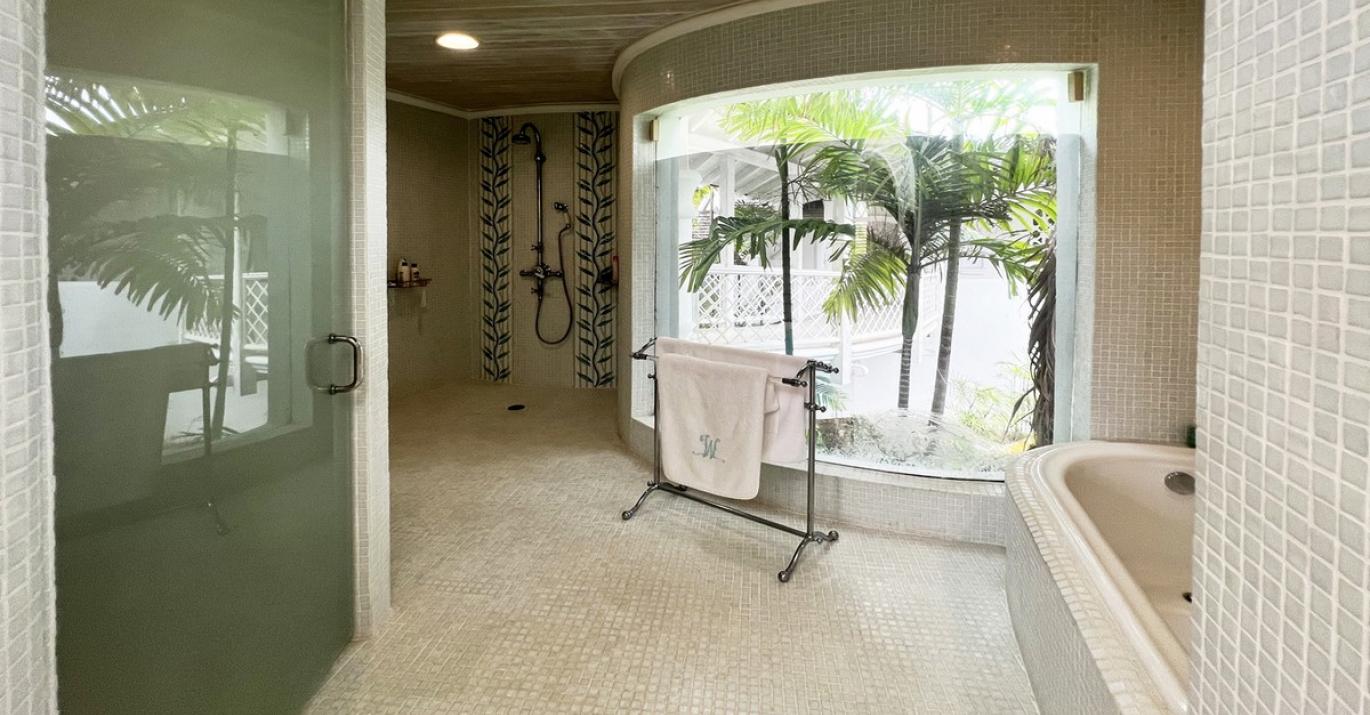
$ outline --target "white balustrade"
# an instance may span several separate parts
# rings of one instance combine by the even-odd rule
[[[740,266],[720,266],[711,270],[700,290],[692,295],[692,324],[685,333],[695,341],[764,350],[778,350],[784,346],[782,283],[780,271]],[[856,357],[865,357],[898,351],[902,329],[902,301],[896,300],[875,310],[859,310],[855,321],[843,316],[831,320],[822,309],[839,275],[837,271],[794,270],[791,279],[795,345],[805,354],[830,354],[841,363]],[[919,327],[915,338],[920,342],[934,330],[941,318],[943,283],[940,271],[928,271],[923,274],[921,285]]]

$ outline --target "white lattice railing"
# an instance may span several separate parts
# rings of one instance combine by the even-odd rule
[[[784,344],[781,276],[778,270],[764,270],[752,267],[716,267],[706,278],[700,291],[682,297],[687,303],[681,332],[690,339],[711,344],[723,344],[773,351]],[[902,306],[897,301],[879,309],[860,311],[854,321],[844,317],[831,321],[824,313],[823,306],[839,274],[833,271],[797,270],[792,272],[792,294],[796,344],[812,352],[880,354],[898,349],[898,338],[901,334]],[[920,338],[941,321],[942,285],[940,274],[928,271],[921,282],[919,331],[915,334]]]
[[[235,339],[241,339],[241,348],[249,352],[265,352],[269,343],[269,274],[266,272],[242,273],[242,282],[236,302],[240,310],[239,318],[234,331]],[[219,336],[213,327],[201,327],[187,332],[185,337],[202,342],[217,343]],[[223,275],[211,275],[210,282],[221,289]]]

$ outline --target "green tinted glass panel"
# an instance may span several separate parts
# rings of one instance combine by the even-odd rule
[[[54,410],[56,427],[59,698],[64,713],[264,713],[297,711],[352,635],[347,397],[331,397],[310,385],[346,381],[330,364],[344,348],[318,341],[346,321],[344,192],[347,164],[345,8],[339,0],[52,0],[48,1],[48,150]]]

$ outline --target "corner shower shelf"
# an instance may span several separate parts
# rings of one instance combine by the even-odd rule
[[[422,278],[416,280],[403,282],[396,280],[391,280],[387,282],[387,287],[391,289],[420,288],[428,286],[432,279],[430,278]]]

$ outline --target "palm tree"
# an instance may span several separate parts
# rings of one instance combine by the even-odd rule
[[[1031,247],[1025,236],[1015,231],[989,232],[965,240],[955,227],[968,222],[981,226],[1004,226],[1039,202],[1041,162],[1031,160],[1028,146],[1016,145],[1000,152],[989,146],[965,147],[962,139],[913,134],[895,146],[866,146],[861,142],[841,142],[821,149],[817,160],[823,164],[820,181],[828,191],[881,208],[891,219],[888,226],[873,227],[865,252],[848,260],[825,306],[830,315],[877,308],[902,297],[902,332],[898,408],[908,408],[913,344],[919,319],[921,273],[934,265],[963,260],[984,260],[995,266],[1012,284],[1024,282],[1031,271]]]
[[[786,355],[794,353],[791,252],[804,241],[840,243],[856,235],[852,224],[838,224],[819,219],[793,219],[792,202],[795,196],[815,196],[813,179],[808,170],[815,149],[840,137],[863,137],[891,135],[898,129],[895,115],[885,106],[851,90],[757,101],[730,105],[719,124],[738,140],[763,143],[776,165],[779,187],[779,211],[773,216],[748,216],[716,217],[712,223],[709,239],[687,243],[682,254],[682,274],[690,290],[697,291],[724,248],[733,245],[739,255],[758,258],[763,268],[770,266],[770,249],[778,243],[781,262],[782,314]]]
[[[1042,101],[1022,83],[998,81],[958,81],[917,87],[917,96],[930,104],[941,115],[934,120],[934,127],[942,133],[955,137],[954,146],[962,147],[960,139],[972,133],[987,138],[979,148],[970,143],[965,147],[970,151],[995,152],[993,138],[1018,134],[1026,125],[1025,118],[1032,109],[1042,105]],[[945,410],[956,317],[960,260],[947,260],[944,269],[944,296],[934,388],[930,412],[934,424],[938,423]],[[965,222],[953,220],[948,227],[948,254],[957,254]],[[1043,182],[1043,190],[1054,190],[1054,175],[1037,177]],[[974,186],[978,190],[998,188],[1012,190],[1012,186]],[[1011,173],[1022,166],[1004,167]],[[1040,203],[1040,197],[1034,197],[1034,203]],[[1030,181],[1035,177],[1021,177]]]
[[[782,257],[803,240],[832,246],[834,259],[846,257],[842,272],[823,307],[831,318],[902,301],[899,408],[908,408],[913,343],[919,320],[920,276],[925,269],[955,259],[987,260],[1014,283],[1024,282],[1031,273],[1034,253],[1026,236],[1010,231],[964,239],[951,231],[951,225],[1001,226],[1031,210],[1040,194],[1040,178],[1033,173],[1050,165],[1030,160],[1030,145],[962,147],[962,142],[935,135],[904,135],[886,94],[876,91],[844,91],[734,105],[724,126],[741,139],[766,139],[790,147],[786,152],[801,168],[797,185],[810,195],[864,202],[883,211],[887,221],[872,223],[862,251],[848,255],[856,227],[822,220],[771,216],[749,219],[716,218],[708,237],[682,245],[682,273],[689,290],[698,290],[723,249],[730,246],[743,255],[758,257],[767,268],[769,249],[779,241]]]

